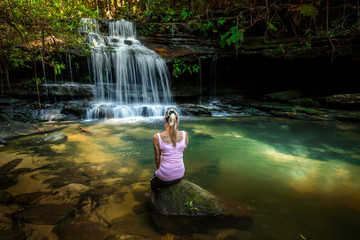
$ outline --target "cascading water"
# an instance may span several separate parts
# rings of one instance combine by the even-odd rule
[[[89,60],[89,67],[93,80],[95,84],[94,93],[95,102],[92,103],[86,114],[87,119],[108,118],[116,118],[140,116],[163,116],[165,110],[172,105],[172,97],[169,82],[169,72],[165,62],[162,58],[153,51],[142,45],[136,38],[136,29],[134,23],[123,20],[109,21],[109,35],[102,34],[97,19],[82,19],[83,23],[83,31],[88,33],[88,40],[92,45]]]

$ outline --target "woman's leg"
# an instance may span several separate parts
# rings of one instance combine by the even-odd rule
[[[158,178],[155,174],[156,173],[154,173],[150,180],[151,184],[151,186],[152,190],[156,190],[162,187],[168,186],[175,183],[180,181],[182,178],[177,179],[170,181],[164,181]]]

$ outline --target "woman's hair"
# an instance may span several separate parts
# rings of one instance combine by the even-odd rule
[[[176,145],[176,133],[178,122],[179,117],[178,112],[174,109],[168,109],[165,114],[165,118],[167,123],[169,124],[171,136],[171,138],[174,148]]]

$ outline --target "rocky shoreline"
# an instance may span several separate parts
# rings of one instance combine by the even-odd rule
[[[360,122],[360,110],[356,110],[358,105],[360,105],[360,94],[347,94],[330,96],[319,100],[315,100],[308,98],[291,98],[285,99],[282,94],[277,93],[272,95],[268,95],[264,97],[264,101],[244,99],[242,96],[236,95],[209,97],[202,97],[198,103],[179,102],[177,105],[183,116],[213,117],[226,116],[263,116],[315,121],[335,121],[341,124],[345,121]],[[55,123],[59,122],[63,123],[68,121],[72,122],[84,119],[86,109],[89,105],[88,102],[73,101],[69,102],[50,104],[46,104],[43,109],[39,110],[34,102],[11,98],[6,100],[2,99],[0,107],[0,137],[6,139],[18,136],[53,131],[60,127]]]

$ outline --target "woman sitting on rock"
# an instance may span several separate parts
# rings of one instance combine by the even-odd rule
[[[184,131],[178,131],[177,128],[179,121],[179,116],[176,110],[170,109],[166,111],[164,119],[166,125],[166,129],[164,132],[155,134],[153,137],[153,142],[155,158],[155,163],[157,169],[151,178],[151,189],[156,190],[162,187],[170,185],[177,182],[181,180],[185,173],[185,169],[183,159],[183,154],[186,149],[188,145],[188,134]]]

